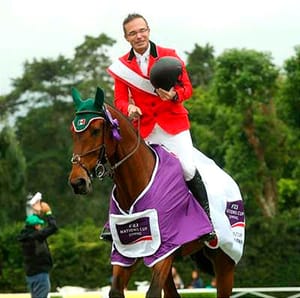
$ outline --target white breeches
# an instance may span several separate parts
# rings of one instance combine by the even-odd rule
[[[160,144],[165,146],[168,150],[172,152],[178,157],[182,167],[185,180],[187,181],[191,180],[194,176],[196,171],[196,167],[193,158],[193,145],[189,129],[178,134],[174,135],[169,134],[163,130],[160,126],[156,124],[153,130],[149,136],[145,140],[146,142],[154,144]]]

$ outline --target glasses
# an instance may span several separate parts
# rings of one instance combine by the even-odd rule
[[[143,34],[149,31],[149,28],[142,28],[137,31],[132,31],[128,33],[127,34],[128,37],[135,37],[139,34]]]

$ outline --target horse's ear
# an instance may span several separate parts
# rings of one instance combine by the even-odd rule
[[[82,101],[81,98],[80,94],[78,90],[75,88],[73,86],[71,92],[73,100],[75,104],[76,110],[78,110],[79,106],[80,106]]]
[[[95,106],[97,110],[101,110],[103,106],[104,102],[104,91],[99,87],[97,87],[95,99]]]

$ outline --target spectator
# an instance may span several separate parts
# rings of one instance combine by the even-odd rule
[[[175,286],[178,289],[182,289],[184,288],[184,284],[178,272],[177,271],[176,267],[172,266],[172,274]]]
[[[39,214],[41,210],[41,206],[42,194],[39,192],[35,193],[37,194],[33,194],[35,195],[30,194],[27,196],[26,211],[26,215],[28,216],[34,214]]]
[[[49,206],[46,202],[41,202],[41,194],[37,193],[32,199],[33,213],[27,216],[25,222],[25,226],[17,237],[17,240],[21,243],[24,261],[26,280],[32,298],[47,298],[51,288],[49,273],[53,265],[50,251],[48,246],[47,239],[48,237],[56,232],[58,228],[54,217]],[[48,226],[44,226],[46,222]]]
[[[211,281],[210,285],[207,285],[206,288],[216,288],[217,286],[217,282],[216,277],[213,277],[211,280]]]
[[[188,287],[189,288],[204,288],[204,283],[202,279],[199,275],[199,274],[198,270],[194,269],[193,271],[192,269],[191,276],[191,281]]]

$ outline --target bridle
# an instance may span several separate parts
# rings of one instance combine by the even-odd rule
[[[107,161],[108,160],[106,154],[104,142],[103,144],[96,148],[90,150],[81,154],[77,154],[73,153],[71,160],[72,165],[78,165],[82,167],[87,173],[90,179],[92,179],[96,177],[101,180],[106,176],[112,176],[112,171],[110,171],[110,169],[106,167]],[[99,151],[99,153],[96,165],[92,172],[91,173],[82,161],[81,163],[81,158],[95,152],[95,151]]]
[[[84,153],[78,154],[73,153],[71,160],[72,165],[78,165],[84,169],[88,175],[91,180],[96,177],[100,180],[102,180],[106,177],[114,178],[113,177],[116,169],[133,155],[135,154],[139,147],[141,141],[140,130],[140,118],[138,118],[137,142],[135,146],[132,151],[120,160],[113,165],[110,164],[108,157],[106,153],[105,138],[104,134],[105,130],[105,125],[102,125],[103,133],[102,132],[103,139],[101,145]],[[119,124],[117,119],[113,119],[109,111],[104,108],[102,112],[94,111],[80,111],[76,112],[76,115],[91,113],[99,115],[104,121],[105,124],[109,124],[112,130],[112,134],[114,138],[118,141],[122,138],[119,133]],[[82,163],[80,159],[97,151],[99,151],[98,158],[95,166],[92,172],[87,168],[83,162]]]

